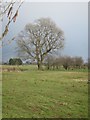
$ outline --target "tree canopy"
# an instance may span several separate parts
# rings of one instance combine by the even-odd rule
[[[51,53],[55,50],[63,48],[64,44],[64,33],[51,19],[47,18],[42,18],[37,20],[33,23],[31,23],[26,25],[24,30],[18,35],[17,39],[18,51],[20,56],[26,59],[29,58],[37,61],[38,69],[41,69],[42,68],[42,64],[44,60],[46,55],[49,53]]]

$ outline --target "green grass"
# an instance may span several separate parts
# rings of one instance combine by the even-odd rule
[[[88,116],[88,86],[87,82],[88,78],[88,73],[84,71],[85,72],[79,71],[81,72],[69,71],[52,71],[54,70],[48,71],[38,71],[36,67],[37,66],[21,66],[21,68],[26,69],[27,69],[27,71],[15,72],[3,72],[3,81],[2,79],[3,86],[2,93],[2,97],[3,105],[2,103],[3,118],[21,118],[19,117],[28,118],[33,118],[31,117],[38,118],[83,118],[87,118]]]
[[[0,71],[0,120],[2,117],[2,73]]]

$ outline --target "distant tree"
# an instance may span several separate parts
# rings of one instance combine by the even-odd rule
[[[8,65],[8,62],[4,62],[3,65]]]
[[[66,70],[69,69],[70,65],[71,67],[72,61],[72,60],[70,56],[61,56],[58,61],[59,61],[59,65],[60,63]]]
[[[72,65],[72,58],[69,56],[63,56],[57,57],[59,56],[55,57],[54,55],[51,55],[47,56],[47,57],[46,61],[48,69],[50,69],[52,67],[54,69],[61,69],[59,68],[63,66],[66,70],[70,68]]]
[[[10,58],[9,61],[9,65],[14,65],[14,62],[12,58]]]
[[[17,39],[18,51],[20,56],[26,58],[26,59],[29,58],[37,61],[38,69],[42,69],[42,64],[47,54],[54,51],[55,50],[63,48],[64,44],[64,34],[62,30],[56,26],[56,25],[51,19],[47,18],[40,18],[42,19],[38,19],[35,23],[26,25],[25,30],[19,34],[19,35]]]
[[[45,61],[46,66],[48,70],[52,68],[55,61],[55,57],[52,55],[47,55]]]
[[[81,68],[81,67],[84,63],[83,59],[81,58],[83,57],[74,57],[73,60],[73,66],[77,68]]]
[[[58,57],[56,58],[54,63],[56,64],[56,68],[58,69],[62,66],[63,66],[64,63],[63,58],[61,55],[60,57]]]
[[[22,65],[22,60],[20,58],[16,58],[18,59],[15,59],[15,64],[18,65]]]
[[[88,68],[88,62],[84,62],[82,66],[80,67],[84,69]]]
[[[10,58],[9,63],[9,65],[22,65],[22,60],[19,58]]]

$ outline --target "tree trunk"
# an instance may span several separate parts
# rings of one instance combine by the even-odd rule
[[[38,62],[37,65],[38,63],[38,70],[42,70],[42,62]]]
[[[50,69],[50,65],[48,63],[47,65],[47,69],[49,70]]]

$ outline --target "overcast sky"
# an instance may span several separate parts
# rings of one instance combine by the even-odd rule
[[[88,56],[88,3],[83,2],[79,3],[69,3],[71,2],[65,3],[58,3],[60,2],[52,3],[36,3],[25,2],[20,9],[19,14],[19,15],[15,24],[11,24],[10,27],[10,31],[8,35],[6,36],[4,41],[6,42],[15,35],[16,35],[22,30],[23,30],[26,24],[32,22],[37,19],[44,17],[48,17],[52,19],[64,32],[65,36],[65,47],[63,51],[61,53],[62,55],[79,56],[83,57],[84,60],[87,60]],[[14,57],[16,56],[16,52],[15,47],[16,49],[16,45],[15,41],[10,44],[5,46],[3,46],[3,56],[2,56],[4,61],[7,61],[10,57]],[[4,26],[6,21],[7,20],[4,20],[3,25]]]

